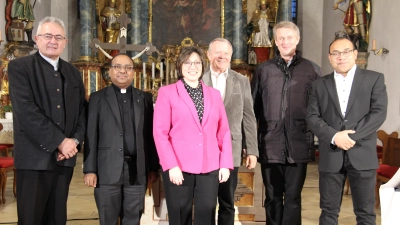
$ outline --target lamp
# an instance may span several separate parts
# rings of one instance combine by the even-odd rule
[[[376,48],[376,41],[374,38],[372,42],[372,47],[371,51],[375,52],[374,53],[374,55],[388,54],[389,52],[389,50],[385,48],[384,47],[378,50]]]

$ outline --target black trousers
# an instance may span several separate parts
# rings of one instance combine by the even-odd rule
[[[307,169],[307,163],[296,163],[292,164],[288,163],[285,164],[271,163],[269,164],[261,164],[261,169],[265,191],[266,198],[264,202],[264,205],[266,213],[266,224],[271,225],[301,225],[301,193],[305,180]]]
[[[219,180],[218,179],[219,169],[205,174],[194,174],[183,172],[184,181],[182,185],[176,185],[171,182],[169,176],[169,172],[167,169],[162,175],[167,206],[168,211],[169,223],[171,225],[192,225],[192,213],[193,199],[194,201],[194,225],[215,225],[215,214]]]
[[[65,225],[67,218],[67,202],[69,187],[73,173],[73,167],[65,167],[57,166],[52,170],[45,170],[41,171],[35,170],[27,170],[17,169],[16,184],[18,222],[19,225],[36,225],[40,224],[47,225]]]
[[[231,170],[230,173],[229,179],[225,182],[219,184],[218,193],[218,201],[219,205],[218,216],[218,225],[233,225],[234,223],[235,212],[234,201],[234,194],[237,187],[238,177],[238,173],[239,167],[234,167],[234,170]]]
[[[344,153],[344,164],[341,170],[337,172],[319,172],[319,180],[320,200],[321,214],[319,220],[319,225],[337,225],[340,208],[342,201],[343,192],[346,176],[349,179],[354,211],[356,217],[357,225],[376,225],[376,215],[374,211],[375,199],[374,190],[376,182],[376,170],[358,170],[353,167],[349,159],[346,150]]]
[[[133,162],[126,162],[125,160],[122,173],[119,181],[115,184],[110,185],[98,184],[94,191],[95,199],[99,214],[100,224],[103,225],[118,225],[118,218],[120,218],[120,225],[138,225],[144,209],[144,200],[146,185],[137,183],[136,174],[134,167],[136,168],[136,164]]]

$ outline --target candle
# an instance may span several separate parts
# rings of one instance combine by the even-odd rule
[[[169,73],[168,75],[169,71],[169,63],[167,59],[166,62],[166,83],[168,86],[169,82]]]
[[[155,64],[153,61],[152,66],[152,77],[154,80],[155,76]]]
[[[137,89],[137,81],[136,72],[134,72],[133,81],[133,87],[136,87]]]
[[[377,40],[373,39],[372,44],[372,50],[376,50],[376,41]]]
[[[2,33],[0,29],[0,41],[2,41]]]
[[[146,64],[147,63],[143,62],[143,78],[147,77],[146,76]]]
[[[160,77],[162,81],[163,75],[163,62],[160,62]]]
[[[177,74],[177,70],[175,70],[175,78],[177,79],[178,78]]]
[[[141,90],[142,90],[142,86],[141,81],[142,81],[141,77],[142,73],[140,72],[139,71],[138,82],[138,89]]]

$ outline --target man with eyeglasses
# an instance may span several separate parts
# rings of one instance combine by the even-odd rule
[[[238,178],[238,170],[242,163],[242,156],[246,155],[246,167],[251,170],[256,166],[258,154],[256,136],[256,121],[254,115],[251,97],[250,84],[248,78],[230,69],[230,64],[233,51],[231,43],[227,39],[221,38],[216,38],[210,43],[207,55],[210,62],[210,70],[205,73],[202,79],[205,84],[219,90],[224,103],[227,116],[232,137],[232,152],[234,160],[234,170],[231,171],[229,179],[225,183],[220,183],[218,193],[218,201],[219,205],[218,216],[218,225],[233,225],[235,216],[234,195],[237,186]]]
[[[60,19],[53,17],[46,17],[40,21],[35,39],[38,49],[36,53],[28,56],[11,60],[8,67],[9,76],[10,96],[14,111],[14,152],[15,166],[18,174],[16,179],[17,189],[17,202],[18,224],[65,224],[67,219],[67,201],[70,183],[76,161],[76,155],[84,138],[86,124],[85,113],[86,102],[85,97],[85,91],[80,72],[74,66],[59,58],[67,43],[64,24]]]
[[[87,136],[85,143],[84,160],[84,183],[89,187],[94,187],[94,194],[101,224],[117,224],[119,217],[122,224],[138,224],[144,208],[144,198],[147,182],[156,182],[159,165],[152,132],[153,122],[153,104],[151,94],[138,90],[132,86],[133,76],[133,61],[128,55],[121,53],[112,58],[109,73],[112,82],[110,86],[91,94],[88,111]]]
[[[277,24],[273,29],[273,33],[277,50],[274,58],[263,63],[258,66],[252,80],[252,94],[254,102],[254,110],[258,124],[259,159],[266,196],[264,203],[266,215],[266,225],[301,225],[301,193],[305,181],[308,162],[314,161],[314,154],[313,135],[309,130],[305,121],[307,105],[312,81],[317,79],[321,74],[320,68],[314,63],[302,57],[301,52],[295,49],[300,39],[300,30],[293,22],[284,21]]]
[[[314,81],[307,111],[307,123],[310,129],[319,138],[319,182],[321,214],[318,224],[325,225],[338,225],[338,216],[341,206],[344,183],[348,176],[352,195],[353,205],[358,225],[376,225],[376,216],[374,210],[375,201],[374,190],[376,182],[376,170],[379,166],[376,150],[376,142],[377,136],[376,132],[385,120],[387,112],[387,105],[388,101],[383,74],[372,71],[361,69],[356,66],[357,51],[353,43],[344,36],[335,40],[330,44],[328,56],[334,72]]]

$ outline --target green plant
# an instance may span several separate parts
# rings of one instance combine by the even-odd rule
[[[12,105],[7,105],[3,106],[4,113],[5,112],[12,112]]]

